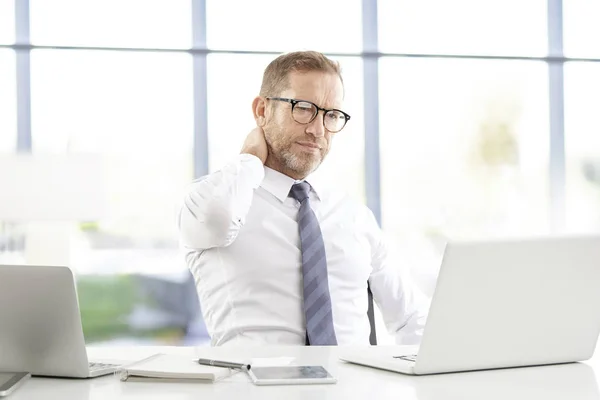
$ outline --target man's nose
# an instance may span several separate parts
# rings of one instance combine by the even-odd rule
[[[308,126],[306,130],[307,132],[316,137],[322,137],[325,135],[325,131],[324,122],[322,111],[319,111],[314,119]]]

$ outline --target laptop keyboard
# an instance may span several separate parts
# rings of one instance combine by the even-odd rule
[[[413,355],[409,355],[393,356],[393,358],[401,359],[406,361],[415,362],[416,362],[417,355],[415,354]]]
[[[91,372],[101,370],[118,367],[120,365],[114,364],[110,364],[95,362],[89,362],[89,368]]]

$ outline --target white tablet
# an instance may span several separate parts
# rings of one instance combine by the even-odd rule
[[[288,385],[311,384],[332,384],[337,382],[337,379],[332,376],[323,366],[274,366],[272,367],[252,367],[247,371],[254,384],[259,385]]]

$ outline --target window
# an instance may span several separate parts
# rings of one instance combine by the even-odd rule
[[[246,136],[256,125],[253,118],[251,105],[254,98],[259,94],[263,71],[274,56],[239,55],[228,55],[216,54],[208,56],[208,119],[210,171],[217,170],[238,154]],[[334,137],[329,155],[317,172],[325,180],[347,191],[361,201],[365,201],[364,186],[364,144],[362,78],[362,67],[360,58],[337,58],[341,65],[346,90],[345,99],[345,109],[353,117],[346,127]]]
[[[210,54],[208,58],[208,104],[209,168],[211,172],[219,169],[238,154],[246,136],[256,126],[252,112],[252,102],[259,92],[264,69],[274,57],[272,56],[217,54]]]
[[[0,44],[14,43],[15,25],[15,19],[14,0],[0,0]]]
[[[16,124],[15,56],[13,50],[0,49],[0,158],[4,154],[13,153],[16,148],[17,133]],[[22,254],[22,245],[20,231],[24,227],[9,220],[2,221],[8,216],[2,215],[0,218],[0,264],[8,264],[20,261]],[[0,198],[2,197],[0,188]],[[4,3],[0,2],[0,6]]]
[[[207,0],[207,44],[209,48],[219,49],[276,51],[313,50],[328,52],[360,52],[362,47],[361,18],[361,0],[330,1],[308,0],[293,3],[275,0],[240,1],[236,0]]]
[[[566,226],[568,231],[580,233],[600,232],[600,117],[598,113],[600,106],[600,65],[583,63],[566,63],[565,68],[565,126],[566,138],[565,142],[566,158]]]
[[[380,101],[382,196],[382,226],[403,249],[398,253],[405,257],[427,294],[431,295],[444,244],[447,239],[470,239],[516,235],[522,236],[548,233],[548,161],[549,141],[547,69],[545,63],[516,61],[435,60],[383,58],[381,64]]]
[[[90,273],[129,272],[160,273],[186,270],[182,258],[177,252],[176,212],[184,187],[193,179],[193,129],[192,72],[191,57],[186,54],[136,53],[101,51],[75,51],[37,50],[32,53],[32,135],[34,153],[99,153],[105,156],[108,167],[107,173],[108,213],[104,219],[83,224],[73,263],[78,272]]]
[[[0,49],[0,153],[11,152],[15,151],[17,135],[16,126],[16,92],[15,83],[16,79],[15,62],[15,56],[13,50]]]
[[[133,0],[124,1],[114,0],[93,0],[89,1],[67,0],[55,0],[51,2],[43,0],[30,0],[31,38],[33,44],[40,45],[89,46],[123,47],[168,48],[188,48],[191,44],[191,0],[169,0],[155,1]]]
[[[543,56],[547,51],[547,9],[545,0],[531,0],[527,1],[515,0],[492,1],[464,0],[451,1],[441,0],[380,0],[378,4],[379,18],[379,39],[380,49],[384,52],[413,53],[506,55]]]
[[[600,2],[593,0],[570,0],[563,1],[564,29],[564,52],[567,57],[597,58],[600,57],[600,49],[597,38],[600,37],[600,26],[597,21],[600,17]]]

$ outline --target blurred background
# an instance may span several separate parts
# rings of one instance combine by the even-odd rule
[[[353,119],[334,141],[332,151],[318,173],[329,179],[332,187],[345,190],[371,208],[393,246],[398,265],[409,267],[418,286],[430,297],[446,240],[600,232],[600,101],[600,3],[596,0],[302,0],[0,0],[0,264],[65,263],[75,270],[87,343],[209,344],[195,289],[178,244],[175,216],[187,182],[219,168],[238,153],[244,138],[253,126],[251,102],[259,90],[263,69],[281,52],[308,49],[322,51],[341,63],[346,87],[346,109]],[[378,330],[380,344],[391,341],[382,326]]]

